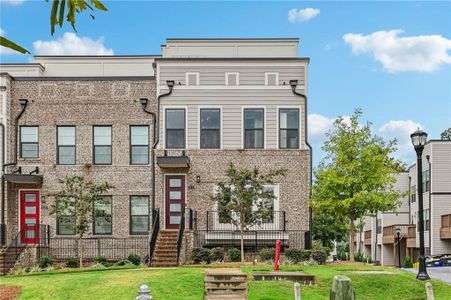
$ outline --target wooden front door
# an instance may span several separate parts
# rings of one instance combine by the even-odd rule
[[[20,191],[20,215],[21,237],[21,242],[27,244],[36,244],[39,240],[39,222],[40,224],[39,215],[40,204],[39,201],[39,191]]]
[[[165,177],[165,221],[166,229],[178,229],[181,219],[182,213],[184,212],[185,202],[185,176],[181,175],[169,175]]]

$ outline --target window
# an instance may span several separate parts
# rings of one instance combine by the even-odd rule
[[[200,109],[200,148],[206,148],[215,149],[220,148],[220,109]]]
[[[381,219],[376,219],[376,233],[379,234],[382,232],[381,221]]]
[[[299,109],[279,109],[279,149],[299,149]]]
[[[244,139],[244,147],[249,149],[254,148],[264,148],[264,109],[244,109],[244,124],[245,128]]]
[[[131,145],[130,154],[130,164],[135,165],[144,165],[149,163],[149,126],[145,125],[146,126],[130,126],[130,141]]]
[[[74,165],[76,162],[76,131],[75,126],[57,126],[57,164],[62,165]]]
[[[197,72],[187,72],[186,75],[186,85],[193,86],[195,85],[199,85],[199,73]]]
[[[263,199],[262,202],[262,206],[267,209],[267,214],[263,216],[262,222],[265,223],[274,223],[275,212],[276,206],[276,202],[280,201],[278,199],[278,190],[276,190],[275,186],[265,186],[264,189],[265,192],[272,192],[274,198],[267,199]]]
[[[429,213],[430,213],[429,209],[425,209],[423,212],[424,216],[423,215],[424,223],[424,230],[426,231],[430,230],[430,222]]]
[[[20,126],[20,158],[39,158],[39,126]]]
[[[422,185],[423,183],[423,192],[428,192],[430,189],[430,171],[428,170],[424,171],[423,172],[423,177],[422,175],[423,180]]]
[[[112,164],[112,126],[94,126],[94,164]]]
[[[266,72],[265,75],[265,85],[272,86],[278,85],[279,77],[279,73],[277,72]]]
[[[76,218],[74,214],[73,206],[66,209],[65,209],[57,215],[57,222],[56,227],[57,235],[75,235]]]
[[[167,109],[165,118],[166,138],[166,148],[185,148],[185,109]]]
[[[229,86],[239,85],[239,73],[237,72],[229,72],[225,73],[225,85],[231,85]]]
[[[410,194],[411,203],[416,202],[416,187],[414,184],[411,188],[411,196]]]
[[[112,234],[112,196],[103,196],[94,203],[93,221],[94,225],[93,232],[95,234]]]
[[[133,235],[147,234],[149,227],[149,196],[130,196],[130,234]]]

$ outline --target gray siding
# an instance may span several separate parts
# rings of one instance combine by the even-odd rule
[[[432,161],[432,171],[431,178],[432,176],[431,187],[433,192],[451,192],[451,141],[449,142],[433,142],[431,146],[432,148],[432,153],[431,157]]]

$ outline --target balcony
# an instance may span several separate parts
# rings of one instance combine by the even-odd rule
[[[372,231],[370,230],[368,230],[364,232],[364,245],[367,246],[371,246],[372,241],[371,236]]]
[[[401,224],[397,224],[395,225],[387,226],[383,228],[383,232],[382,243],[385,244],[394,244],[396,241],[397,237],[397,233],[398,229],[400,233],[400,238],[406,238],[408,234],[408,227],[411,225]]]
[[[408,227],[407,242],[407,247],[410,248],[416,248],[416,227],[415,225],[411,225]]]
[[[442,215],[441,218],[441,224],[440,235],[440,239],[451,239],[451,214],[447,214],[449,215]]]

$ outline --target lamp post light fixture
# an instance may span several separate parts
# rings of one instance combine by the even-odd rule
[[[427,141],[427,133],[419,129],[411,134],[411,140],[417,155],[417,179],[418,201],[418,224],[420,253],[419,258],[419,268],[418,273],[416,278],[420,280],[426,280],[430,279],[426,269],[426,263],[424,241],[424,226],[423,205],[422,166],[422,155],[424,147]]]
[[[397,244],[398,260],[398,267],[401,268],[401,260],[400,243],[400,237],[401,231],[400,227],[396,227]]]

